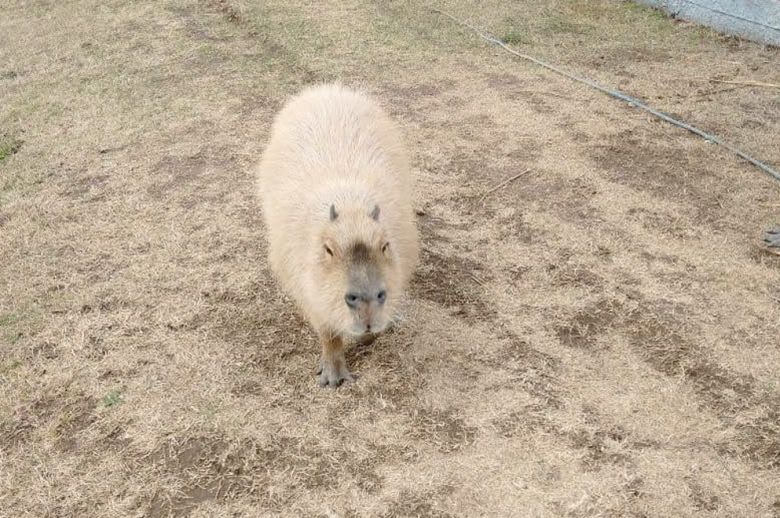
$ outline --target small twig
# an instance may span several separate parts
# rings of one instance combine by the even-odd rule
[[[714,79],[693,79],[699,81],[704,81],[718,83],[737,85],[763,87],[780,89],[780,84],[755,81],[722,80]]]
[[[532,171],[530,168],[509,178],[503,181],[497,185],[485,192],[478,200],[478,203],[482,201],[489,195],[501,188],[505,186],[511,182]]]
[[[101,154],[105,154],[118,151],[124,150],[127,146],[128,145],[122,145],[117,147],[109,148],[102,148],[98,149],[98,153]]]
[[[483,286],[484,286],[484,282],[479,279],[475,274],[471,273],[469,273],[470,278],[475,281],[478,285]]]
[[[689,96],[692,98],[695,98],[708,96],[721,93],[742,89],[747,87],[747,85],[739,85],[720,89],[710,90]]]
[[[575,98],[552,92],[548,92],[536,90],[517,90],[517,92],[522,93],[532,94],[543,95],[551,96],[564,99],[576,101],[582,101],[582,99]]]

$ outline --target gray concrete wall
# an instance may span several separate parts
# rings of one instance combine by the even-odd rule
[[[720,32],[737,36],[762,43],[780,46],[780,0],[635,0],[639,3],[659,8],[676,17],[708,26]]]

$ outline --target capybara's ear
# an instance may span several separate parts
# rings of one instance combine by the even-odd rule
[[[330,221],[334,221],[337,219],[338,215],[337,211],[336,213],[335,205],[333,203],[330,207]]]
[[[370,215],[373,220],[378,221],[380,213],[380,210],[378,205],[375,205],[375,206]]]

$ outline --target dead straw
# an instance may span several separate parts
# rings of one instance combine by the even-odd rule
[[[486,197],[499,189],[505,186],[519,178],[531,172],[533,170],[528,169],[509,178],[501,182],[484,193],[478,200],[478,202],[482,202]]]
[[[735,80],[729,80],[707,79],[696,79],[699,81],[705,81],[717,83],[746,86],[750,86],[771,88],[775,88],[780,89],[780,84],[748,80],[743,81]]]

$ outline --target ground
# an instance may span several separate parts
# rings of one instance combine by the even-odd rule
[[[111,516],[780,516],[780,257],[761,250],[762,233],[780,220],[780,184],[731,153],[609,97],[501,51],[421,2],[331,2],[212,0],[11,2],[0,8],[0,516]],[[334,391],[317,387],[317,340],[269,277],[261,219],[249,170],[263,149],[273,114],[290,94],[311,83],[336,79],[368,89],[399,122],[413,156],[424,252],[399,324],[390,334],[349,354],[358,382]],[[624,2],[605,0],[514,2],[452,0],[436,5],[507,40],[514,48],[638,97],[719,136],[779,168],[780,90],[711,81],[746,80],[780,84],[780,50],[732,39]],[[531,172],[486,195],[495,185],[526,169]]]

